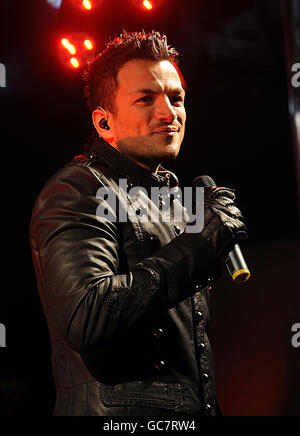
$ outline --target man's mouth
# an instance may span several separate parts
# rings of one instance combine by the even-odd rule
[[[173,126],[171,126],[165,127],[167,126],[160,128],[153,131],[153,134],[158,135],[169,136],[173,136],[177,134],[179,130],[177,127]]]

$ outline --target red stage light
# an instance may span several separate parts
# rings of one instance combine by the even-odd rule
[[[65,66],[72,67],[77,69],[81,69],[83,67],[90,56],[94,51],[96,47],[94,40],[90,35],[80,32],[70,34],[66,34],[58,40],[59,47],[58,45],[59,50],[58,54],[61,61]]]
[[[70,59],[71,66],[72,65],[74,68],[78,68],[79,66],[79,62],[77,58],[73,57]]]
[[[84,42],[84,46],[85,46],[87,50],[91,50],[93,49],[93,45],[91,41],[88,39],[87,38]]]
[[[131,0],[135,7],[137,7],[144,12],[153,12],[157,10],[162,5],[163,1],[164,0]]]
[[[151,10],[153,7],[152,2],[151,2],[148,0],[144,0],[142,3],[143,7],[148,10]]]
[[[63,38],[61,41],[61,43],[71,54],[75,54],[76,52],[76,50],[73,44],[70,43],[67,38]]]
[[[80,10],[80,11],[85,13],[86,12],[90,11],[94,12],[102,3],[105,0],[65,0],[71,3],[75,8]],[[112,1],[116,1],[114,0],[109,0]],[[136,0],[139,1],[141,0]]]
[[[87,10],[91,10],[92,9],[92,5],[91,1],[87,0],[83,0],[82,3],[83,7]]]

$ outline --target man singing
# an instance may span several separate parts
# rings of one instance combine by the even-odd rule
[[[220,262],[236,241],[238,234],[246,234],[243,218],[235,204],[232,189],[218,188],[205,195],[204,226],[201,232],[186,232],[187,220],[174,221],[163,206],[168,196],[160,195],[157,204],[151,196],[153,188],[166,188],[170,193],[177,185],[177,177],[161,165],[178,157],[185,130],[185,92],[177,62],[178,54],[158,31],[130,33],[126,32],[107,44],[104,50],[89,62],[85,76],[85,93],[95,129],[95,139],[86,146],[83,154],[76,157],[49,180],[38,197],[33,212],[30,231],[30,240],[39,291],[51,338],[53,371],[57,394],[54,415],[87,416],[197,416],[218,414],[215,392],[212,353],[207,335],[211,281],[219,276]],[[159,219],[146,219],[149,204]],[[126,180],[126,190],[120,188],[120,182]]]

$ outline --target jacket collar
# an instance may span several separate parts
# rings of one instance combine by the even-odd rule
[[[133,185],[148,188],[155,186],[159,187],[166,186],[172,188],[178,186],[178,180],[175,174],[160,165],[157,173],[147,170],[128,158],[117,150],[101,138],[94,141],[89,150],[89,153],[95,155],[95,157],[101,158],[112,168],[117,171],[119,177],[127,178],[128,182]]]

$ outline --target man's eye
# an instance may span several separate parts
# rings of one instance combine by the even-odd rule
[[[171,103],[174,105],[182,105],[184,101],[182,97],[178,96],[177,97],[171,98]]]
[[[153,101],[153,97],[151,96],[145,96],[138,100],[138,102],[141,102],[148,103]]]

